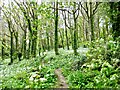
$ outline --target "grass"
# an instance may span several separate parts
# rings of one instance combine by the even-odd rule
[[[0,66],[1,67],[0,72],[0,80],[1,84],[0,87],[2,88],[9,87],[7,88],[14,87],[19,88],[32,87],[38,87],[43,88],[54,87],[57,79],[54,74],[54,70],[57,68],[61,68],[64,69],[64,67],[68,67],[69,69],[71,62],[80,58],[79,56],[74,56],[73,54],[73,50],[67,50],[59,49],[59,55],[56,56],[54,52],[54,51],[45,52],[46,56],[43,58],[39,57],[32,59],[25,59],[21,61],[20,62],[16,59],[12,65],[7,65],[10,61],[10,59],[6,59],[3,61],[2,62],[3,65]],[[47,78],[47,84],[46,81],[41,83],[41,86],[39,79],[42,78]],[[33,82],[37,82],[36,84],[31,82],[29,79],[33,78],[31,77],[35,75],[35,80],[31,81]],[[83,53],[83,52],[88,49],[82,49],[81,51],[81,48],[77,50]]]
[[[77,52],[79,53],[76,57],[73,53],[73,50],[63,50],[61,47],[59,50],[59,55],[55,55],[54,50],[49,51],[44,53],[44,59],[42,55],[41,57],[37,56],[36,58],[28,59],[30,60],[25,59],[19,62],[18,60],[14,60],[14,62],[13,64],[8,66],[7,64],[8,64],[10,60],[8,59],[4,59],[6,60],[2,61],[3,65],[0,65],[1,69],[0,70],[0,88],[44,88],[59,88],[57,77],[55,76],[54,71],[59,68],[61,68],[62,72],[62,73],[66,79],[67,82],[70,88],[94,88],[105,88],[112,87],[110,88],[120,87],[120,78],[119,74],[120,74],[119,68],[115,69],[113,65],[106,61],[101,59],[101,57],[96,59],[95,57],[102,54],[96,52],[91,54],[92,53],[87,53],[88,50],[89,49],[80,47]],[[99,66],[103,65],[102,66],[102,67]],[[99,67],[100,69],[100,70],[98,69]],[[87,54],[87,58],[86,56]]]

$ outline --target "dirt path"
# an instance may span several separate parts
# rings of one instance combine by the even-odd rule
[[[61,69],[56,69],[55,72],[56,77],[57,75],[58,81],[58,88],[68,88],[68,86],[66,82],[65,78],[62,74],[62,73]]]

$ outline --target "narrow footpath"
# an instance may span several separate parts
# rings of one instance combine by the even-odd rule
[[[62,74],[62,72],[60,68],[55,70],[55,74],[57,77],[58,81],[57,85],[58,83],[57,88],[68,88],[69,87],[66,82],[65,78]]]

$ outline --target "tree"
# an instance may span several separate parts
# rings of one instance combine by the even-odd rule
[[[55,2],[55,12],[54,10],[55,16],[55,54],[58,55],[59,54],[58,51],[58,2]]]
[[[34,58],[35,56],[36,58],[36,50],[37,46],[36,48],[37,44],[37,38],[38,24],[38,6],[37,2],[31,1],[29,1],[19,2],[15,0],[16,3],[19,7],[24,15],[25,19],[26,19],[28,28],[30,33],[29,43],[28,54],[28,59],[30,55],[30,52]]]
[[[77,44],[77,20],[79,13],[78,14],[76,17],[76,13],[79,8],[79,6],[77,10],[76,8],[76,3],[74,2],[73,8],[74,6],[73,12],[74,24],[74,54],[77,55],[77,47],[78,49]],[[79,11],[78,10],[78,12],[79,12]]]
[[[109,3],[110,7],[110,17],[112,25],[112,30],[114,39],[116,40],[120,35],[120,1],[118,2],[111,2]]]
[[[65,31],[66,43],[68,51],[69,49],[69,43],[68,32],[67,27],[67,23],[66,18],[67,20],[66,13],[65,11],[62,11],[63,18],[64,20],[65,27]]]
[[[10,34],[10,56],[11,60],[9,64],[10,66],[13,62],[13,49],[14,51],[13,46],[13,37],[14,31],[12,29],[12,25],[11,12],[8,10],[5,11],[3,8],[3,12],[5,16],[6,22],[7,20],[8,27]],[[8,8],[11,10],[11,8],[10,3]],[[7,9],[7,7],[4,8]]]
[[[97,10],[98,7],[100,3],[98,2],[85,2],[84,4],[80,2],[79,5],[80,3],[81,8],[81,12],[84,18],[84,20],[85,18],[89,25],[90,36],[90,40],[93,41],[95,39],[94,30],[94,24],[93,26],[94,22],[94,15],[96,14]],[[85,3],[85,7],[84,5]],[[85,13],[85,14],[84,15],[84,13]]]
[[[77,44],[77,36],[78,38],[77,30],[78,32],[77,27],[77,21],[79,14],[79,4],[78,4],[75,2],[71,3],[73,2],[70,2],[71,7],[73,7],[71,10],[70,6],[68,10],[63,8],[64,9],[58,9],[62,11],[63,18],[65,23],[65,29],[66,35],[67,45],[68,50],[69,48],[68,40],[67,39],[68,39],[66,27],[74,31],[72,32],[71,33],[72,40],[71,40],[74,52],[75,55],[77,55],[77,47],[78,49]],[[73,16],[74,26],[72,29],[71,25],[68,25],[66,20],[67,16],[66,18],[66,12],[68,12],[68,20],[69,18],[69,13],[71,17],[71,14]],[[78,7],[75,6],[78,5]],[[69,24],[70,24],[70,23],[69,22]]]

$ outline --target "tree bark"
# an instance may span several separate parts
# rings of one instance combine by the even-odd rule
[[[47,42],[47,50],[50,51],[50,46],[49,39],[49,35],[47,31],[46,30]]]
[[[56,2],[55,15],[55,54],[58,55],[59,54],[58,51],[58,2]]]
[[[27,34],[26,36],[27,33],[25,29],[24,32],[24,36],[23,40],[24,44],[23,43],[24,47],[23,45],[24,51],[23,59],[24,58],[26,58],[26,44],[27,46],[26,42],[26,38]]]
[[[2,60],[4,60],[5,51],[5,47],[4,49],[5,45],[5,40],[3,36],[2,43]]]
[[[10,55],[11,60],[10,64],[14,63],[13,62],[13,32],[11,30],[10,35],[11,33],[11,41],[10,45],[11,43]],[[10,29],[10,26],[9,27]]]
[[[65,30],[66,42],[67,48],[69,51],[70,47],[69,49],[69,44],[68,33],[66,26],[65,25]]]
[[[94,19],[92,11],[92,2],[90,2],[90,26],[91,36],[90,34],[91,38],[91,41],[94,41],[95,37],[94,36],[94,26],[93,25]]]
[[[74,54],[77,55],[77,20],[74,12],[75,12],[76,5],[74,1],[74,9],[73,13],[74,23]]]

